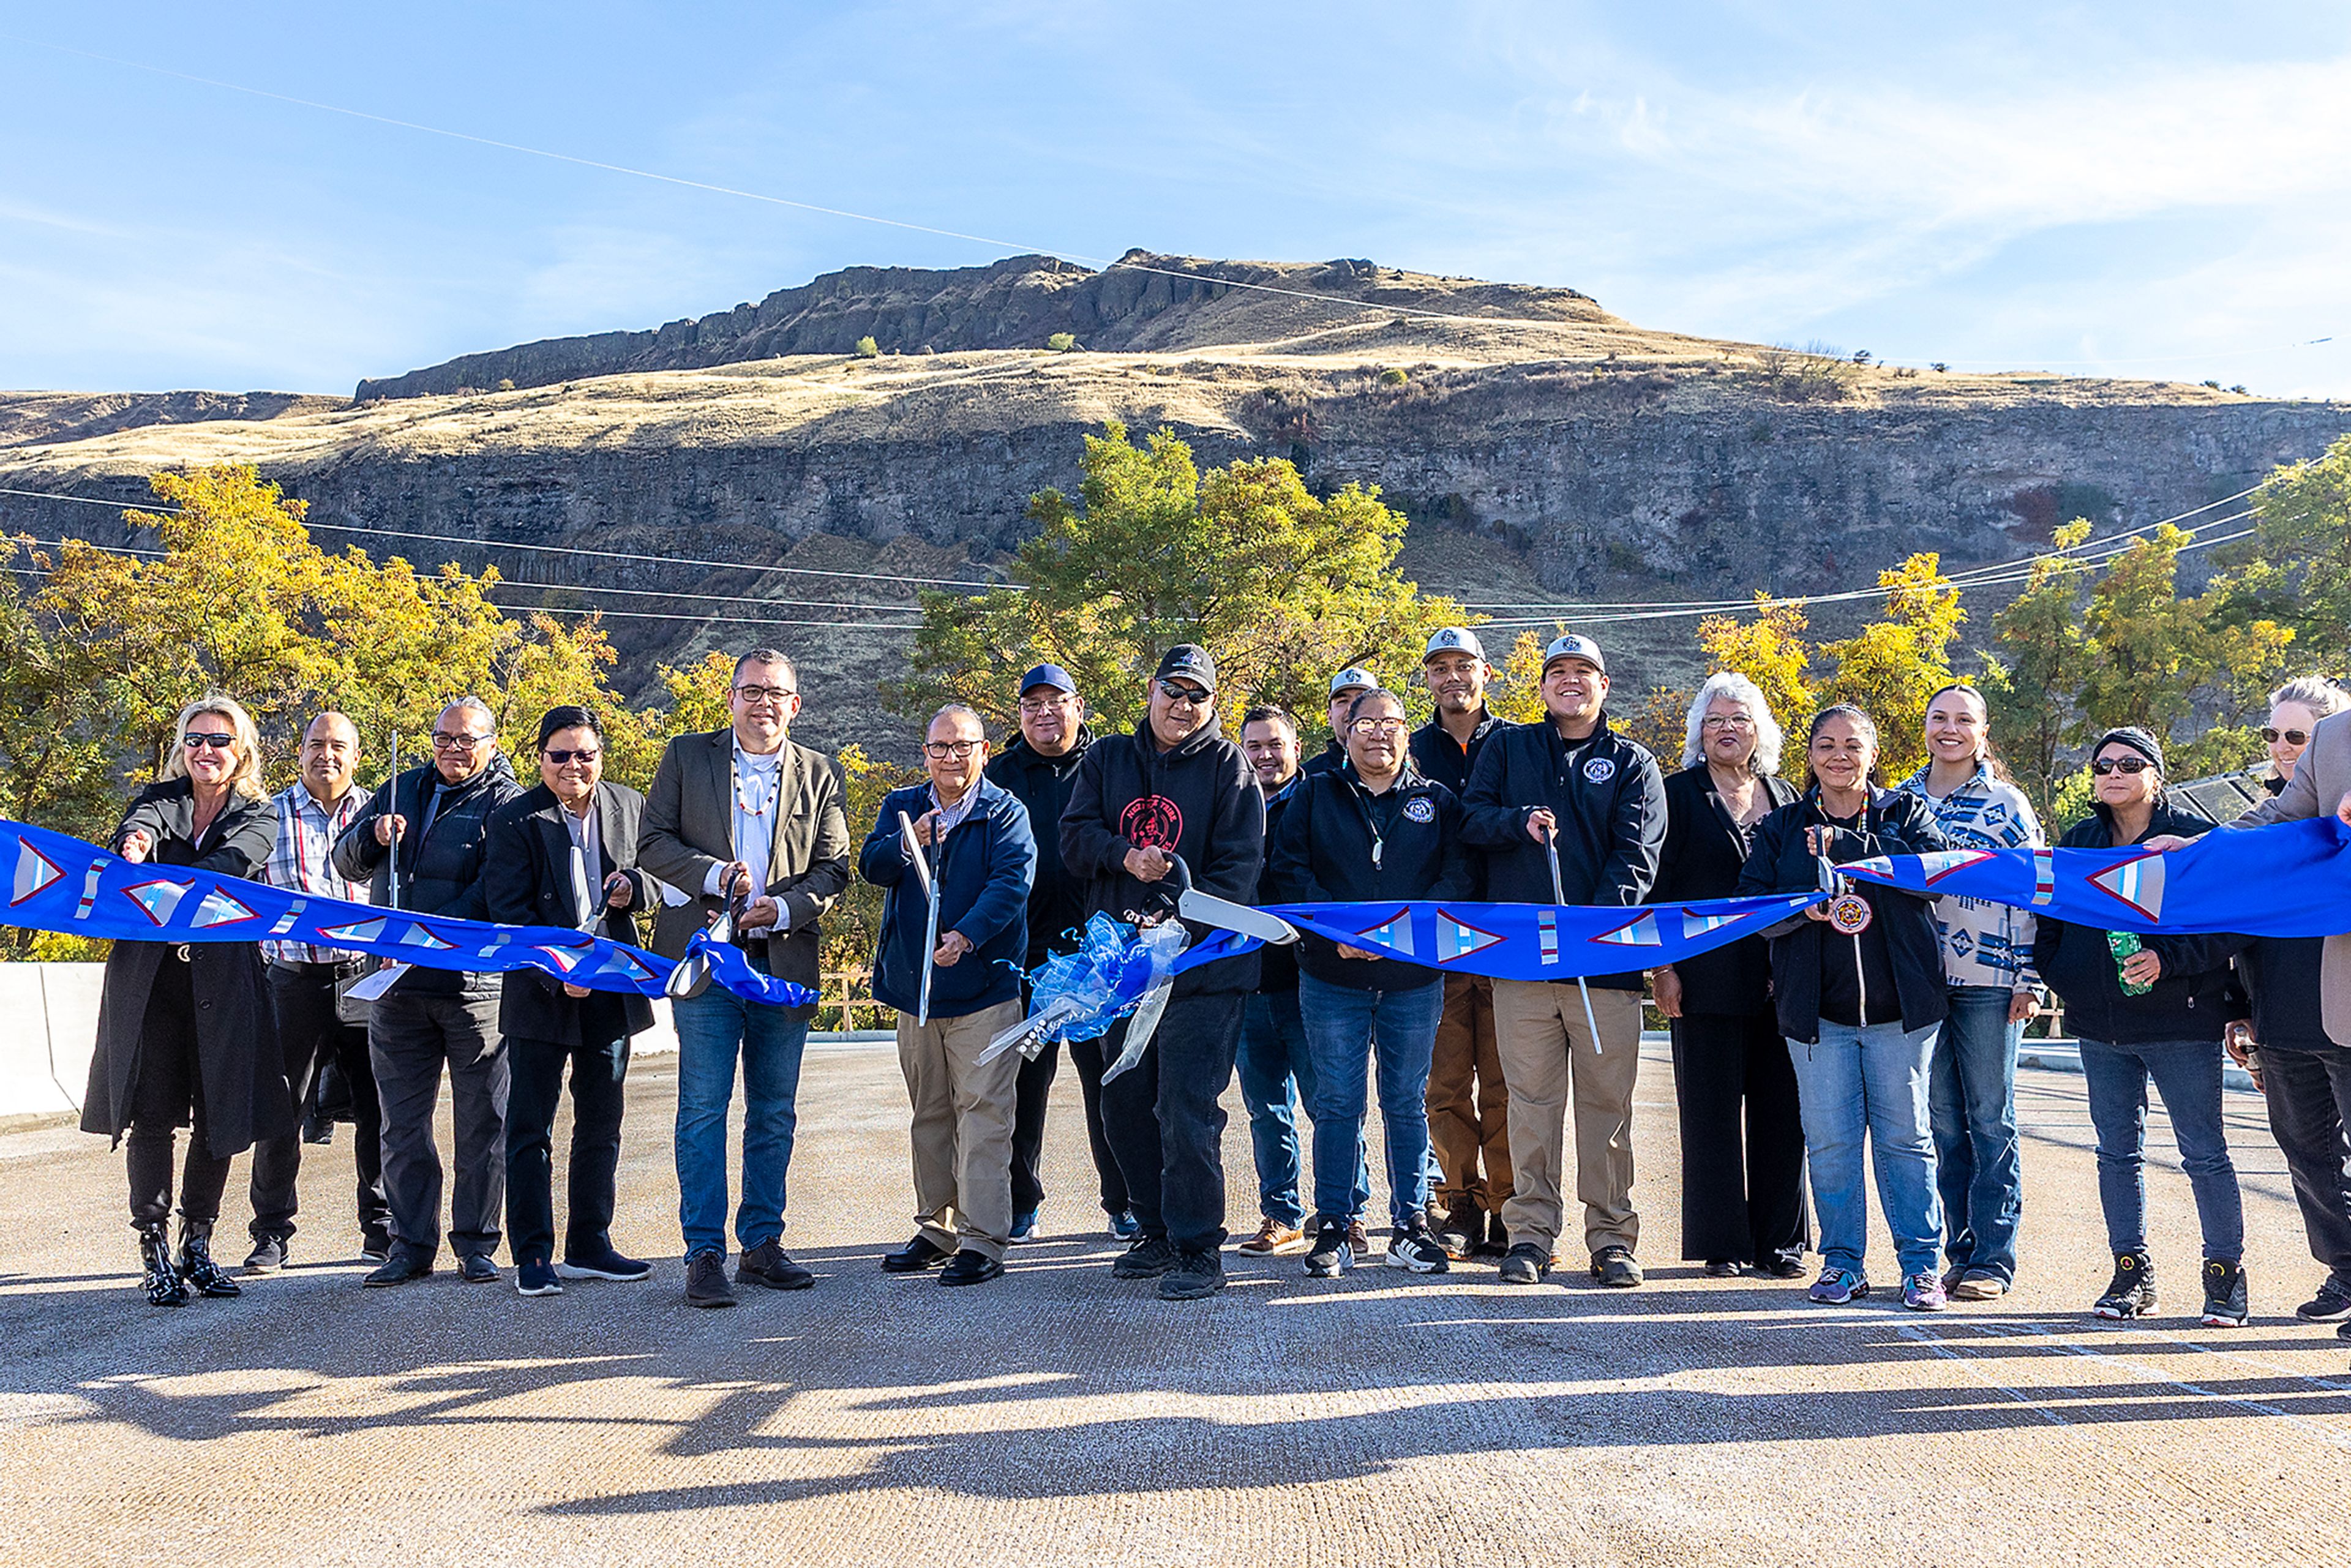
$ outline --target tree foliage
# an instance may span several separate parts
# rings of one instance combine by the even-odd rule
[[[884,685],[885,704],[899,714],[918,717],[946,700],[965,702],[1000,726],[1013,721],[1019,672],[1037,661],[1065,666],[1107,726],[1127,728],[1140,718],[1157,655],[1174,643],[1198,643],[1217,663],[1219,711],[1228,727],[1249,702],[1278,702],[1309,721],[1322,710],[1332,671],[1365,664],[1402,691],[1405,671],[1395,667],[1437,627],[1464,620],[1452,601],[1426,597],[1393,570],[1406,519],[1380,502],[1376,489],[1351,484],[1327,498],[1309,492],[1288,460],[1251,458],[1201,474],[1186,444],[1163,429],[1140,447],[1114,423],[1086,441],[1079,497],[1049,490],[1033,497],[1028,512],[1040,530],[1016,552],[1010,586],[971,596],[927,592],[907,679]]]

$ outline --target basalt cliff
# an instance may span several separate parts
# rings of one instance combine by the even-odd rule
[[[504,599],[605,610],[630,684],[703,648],[774,640],[806,655],[810,738],[831,741],[895,732],[875,711],[872,684],[904,660],[915,579],[978,581],[1022,536],[1030,495],[1075,484],[1081,436],[1111,421],[1181,434],[1207,465],[1261,453],[1293,458],[1317,489],[1364,480],[1411,517],[1405,565],[1426,586],[1484,606],[1680,601],[1867,587],[1879,568],[1926,549],[1961,567],[2021,558],[2077,514],[2105,533],[2204,507],[2351,430],[2351,404],[2273,401],[2199,385],[1872,366],[1638,328],[1576,292],[1405,273],[1363,261],[1263,265],[1134,253],[1100,272],[1035,256],[953,271],[853,267],[722,313],[646,330],[531,343],[361,383],[351,400],[270,393],[0,394],[0,487],[139,500],[156,468],[247,461],[311,504],[311,519],[383,553],[496,567],[517,584]],[[1687,619],[1612,624],[1632,685],[1687,678],[1694,657]],[[0,495],[0,519],[13,533],[131,542],[106,509]]]

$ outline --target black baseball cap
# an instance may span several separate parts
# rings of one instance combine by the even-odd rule
[[[1212,695],[1216,689],[1216,674],[1214,661],[1206,649],[1195,644],[1182,643],[1169,648],[1160,661],[1154,679],[1178,677],[1195,682]]]

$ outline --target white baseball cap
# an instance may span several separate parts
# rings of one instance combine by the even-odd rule
[[[1486,653],[1479,638],[1467,628],[1447,626],[1440,629],[1430,637],[1424,653],[1424,664],[1442,653],[1452,652],[1465,653],[1481,663],[1486,662]]]
[[[1552,664],[1562,659],[1573,658],[1585,662],[1604,675],[1607,672],[1604,657],[1597,643],[1581,634],[1570,632],[1554,639],[1545,649],[1543,668],[1546,672]]]
[[[1333,698],[1349,690],[1368,691],[1380,685],[1377,677],[1368,670],[1358,666],[1351,666],[1332,675],[1330,685],[1330,695]]]

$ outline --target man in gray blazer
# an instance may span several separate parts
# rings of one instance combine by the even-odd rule
[[[656,919],[654,950],[673,958],[682,956],[692,936],[739,898],[744,902],[733,927],[754,968],[816,990],[820,982],[820,919],[849,884],[851,848],[841,770],[830,758],[788,740],[789,725],[800,708],[796,666],[783,653],[761,647],[738,659],[729,694],[730,728],[676,737],[664,751],[647,799],[637,862],[670,887],[690,895],[684,904],[664,904]],[[742,1254],[735,1280],[778,1290],[806,1289],[814,1278],[780,1249],[802,1051],[814,1009],[787,1009],[744,1000],[716,986],[672,1003],[680,1050],[674,1149],[687,1266],[685,1299],[695,1306],[725,1307],[735,1301],[725,1273],[727,1183],[726,1126],[739,1058],[744,1083],[743,1190],[734,1224]]]

